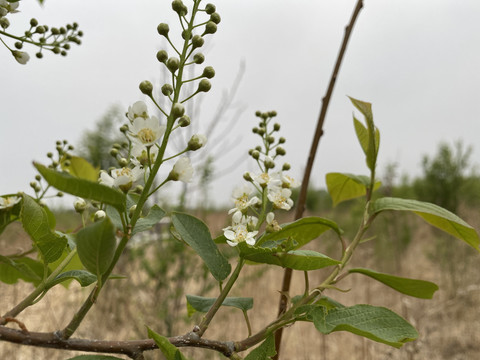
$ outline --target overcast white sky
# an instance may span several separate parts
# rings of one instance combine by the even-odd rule
[[[400,173],[419,174],[422,154],[434,154],[439,142],[460,140],[474,146],[473,162],[480,163],[478,107],[480,103],[480,2],[476,0],[366,0],[350,41],[329,109],[313,174],[314,184],[322,185],[325,173],[335,171],[367,174],[362,154],[354,134],[352,122],[352,107],[346,95],[373,103],[374,117],[382,137],[379,161],[380,177],[387,163],[398,162]],[[177,22],[168,0],[47,0],[43,8],[35,1],[21,1],[19,14],[10,16],[11,30],[19,34],[25,30],[31,16],[53,27],[76,21],[85,34],[81,47],[74,46],[66,58],[47,54],[42,61],[34,58],[35,49],[26,47],[33,59],[25,66],[18,65],[4,47],[0,46],[0,194],[25,191],[33,177],[32,159],[46,162],[45,154],[53,149],[56,139],[66,139],[76,145],[85,129],[90,129],[112,104],[119,104],[124,108],[143,97],[137,87],[142,80],[161,81],[160,65],[154,56],[164,43],[155,30],[159,22],[168,22],[172,32]],[[231,139],[226,146],[235,149],[216,163],[217,170],[229,165],[257,141],[249,129],[256,124],[255,110],[277,110],[293,174],[301,178],[320,107],[344,32],[356,0],[255,0],[215,2],[222,19],[217,34],[207,37],[206,65],[213,65],[216,71],[212,91],[206,95],[200,121],[207,121],[212,116],[223,91],[231,85],[242,60],[246,62],[246,70],[236,98],[236,105],[244,106],[245,110],[232,127]],[[250,166],[240,162],[227,176],[212,184],[212,194],[223,203],[235,185],[241,183],[241,175]],[[238,144],[234,144],[239,135],[243,140]]]

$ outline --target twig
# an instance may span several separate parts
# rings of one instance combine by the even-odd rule
[[[346,27],[342,45],[338,54],[335,66],[331,76],[326,95],[322,99],[322,104],[321,109],[306,166],[296,210],[295,219],[300,219],[303,215],[305,208],[307,192],[309,181],[320,139],[323,134],[323,126],[331,96],[347,46],[350,36],[359,13],[363,6],[363,0],[358,0],[349,23]],[[282,287],[282,293],[289,293],[292,274],[292,269],[285,269]],[[280,351],[283,329],[281,328],[275,333],[276,354],[273,359],[278,360],[280,355]],[[279,304],[279,315],[286,311],[287,303],[287,298],[282,295]]]

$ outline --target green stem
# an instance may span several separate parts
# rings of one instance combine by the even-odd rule
[[[75,247],[51,274],[34,289],[31,293],[12,309],[3,315],[2,318],[9,317],[15,317],[28,307],[34,304],[35,300],[43,293],[48,290],[47,286],[59,275],[68,264],[78,251]],[[0,325],[4,325],[4,320],[0,318]]]
[[[241,257],[234,271],[217,299],[208,312],[203,318],[199,326],[199,331],[195,333],[200,337],[204,334],[213,318],[227,296],[233,286],[239,275],[241,270],[245,263],[245,260]]]

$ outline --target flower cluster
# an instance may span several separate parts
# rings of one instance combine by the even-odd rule
[[[259,173],[246,172],[243,177],[248,183],[233,190],[232,199],[235,205],[229,212],[232,216],[232,225],[223,229],[225,238],[230,246],[235,246],[242,242],[253,246],[256,242],[255,238],[262,223],[266,221],[266,232],[278,231],[280,227],[274,218],[273,210],[289,210],[293,207],[292,192],[291,188],[299,187],[300,183],[285,173],[291,167],[285,163],[280,171],[272,171],[275,167],[275,160],[287,153],[281,146],[286,140],[281,136],[277,141],[273,134],[281,128],[277,122],[270,131],[269,125],[272,118],[276,116],[276,111],[265,113],[257,112],[256,115],[262,119],[258,127],[253,128],[253,132],[261,136],[263,145],[249,151],[250,156],[257,162],[260,169]]]
[[[21,201],[21,197],[17,196],[3,196],[5,197],[0,197],[0,210],[7,210],[11,208],[15,205]]]

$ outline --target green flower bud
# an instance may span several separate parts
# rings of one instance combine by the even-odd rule
[[[54,27],[52,27],[51,32],[53,35],[58,35],[60,34],[60,30]]]
[[[216,13],[212,13],[210,17],[210,20],[216,24],[219,24],[221,22],[221,18],[219,14],[215,12]]]
[[[245,172],[243,175],[243,178],[247,181],[252,182],[253,180],[253,178],[252,178],[250,173],[249,172]]]
[[[22,49],[23,45],[23,43],[21,42],[15,42],[15,48],[19,50]]]
[[[121,149],[122,147],[120,144],[116,143],[115,143],[111,146],[116,149]]]
[[[183,30],[181,35],[184,40],[190,40],[192,37],[192,33],[187,29],[185,30]]]
[[[106,213],[102,210],[98,210],[94,215],[94,221],[97,222],[105,218],[106,217]]]
[[[137,185],[134,189],[133,191],[138,194],[141,194],[142,193],[144,188],[143,187],[142,185]]]
[[[193,59],[194,63],[198,64],[202,64],[204,62],[205,58],[205,57],[202,53],[198,53],[194,55]]]
[[[274,131],[279,131],[280,129],[280,124],[279,123],[275,123],[273,127]]]
[[[119,153],[117,149],[113,148],[110,150],[110,154],[112,157],[116,157]]]
[[[61,51],[60,55],[61,53],[61,56],[67,56],[67,52],[65,51]]]
[[[276,149],[276,154],[282,156],[284,156],[286,153],[285,149],[279,146]]]
[[[259,128],[257,132],[260,136],[263,136],[265,133],[265,129],[263,128]]]
[[[158,61],[162,63],[165,63],[168,59],[168,54],[165,50],[161,50],[157,52],[156,56]]]
[[[256,145],[255,150],[260,151],[262,150],[261,146],[257,146]]]
[[[0,18],[6,16],[8,14],[8,10],[6,8],[2,7],[0,7]]]
[[[39,181],[41,180],[41,176],[40,175],[36,175],[35,178],[38,182]]]
[[[215,75],[215,71],[213,67],[209,66],[207,66],[203,71],[202,77],[203,76],[209,79],[213,78]]]
[[[256,132],[257,134],[259,129],[255,127],[252,129],[252,132],[256,134]]]
[[[282,170],[285,171],[286,171],[290,170],[291,167],[289,163],[284,163],[282,167]]]
[[[137,207],[137,205],[132,205],[129,210],[129,218],[132,218],[135,211]]]
[[[199,149],[205,145],[207,140],[206,136],[202,134],[194,134],[189,141],[187,146],[187,150],[195,151]]]
[[[48,152],[47,155],[48,158],[53,158],[53,153],[52,152]]]
[[[270,111],[269,113],[268,111],[268,116],[271,117],[275,117],[277,116],[277,112],[275,111]]]
[[[187,115],[183,115],[178,121],[179,126],[184,127],[186,127],[190,125],[191,121],[189,116]]]
[[[55,54],[59,54],[61,50],[60,49],[59,47],[54,47],[52,50],[53,53]]]
[[[30,182],[30,187],[32,187],[34,189],[38,186],[36,182],[35,181],[31,181],[33,182]]]
[[[38,21],[34,18],[33,17],[30,21],[31,28],[32,27],[36,27],[38,25]]]
[[[60,34],[62,34],[62,35],[66,34],[66,29],[63,27],[62,26],[59,30]],[[81,31],[77,34],[80,36],[83,36],[83,33]]]
[[[204,38],[199,35],[194,35],[192,39],[192,43],[193,49],[202,47],[204,44]]]
[[[271,136],[268,136],[266,140],[267,140],[267,142],[271,144],[275,142],[275,138],[274,137],[270,135]]]
[[[10,23],[8,19],[4,17],[2,18],[0,18],[0,25],[3,29],[7,29],[10,25]]]
[[[210,81],[206,79],[202,79],[199,83],[197,91],[200,92],[207,92],[211,89],[211,85]]]
[[[169,25],[165,23],[161,23],[157,26],[157,30],[159,34],[167,38],[168,38],[169,29]]]
[[[161,89],[161,91],[164,96],[168,96],[172,94],[174,91],[173,86],[169,84],[164,84]]]
[[[82,213],[86,210],[87,206],[87,204],[85,200],[81,198],[77,198],[74,202],[74,208],[76,212],[81,214]]]
[[[153,86],[151,82],[146,80],[140,83],[139,88],[142,93],[148,96],[152,96]]]
[[[286,140],[284,137],[280,137],[278,141],[280,145],[281,144],[286,142]]]
[[[43,58],[43,54],[41,52],[37,52],[39,53],[36,53],[36,57],[40,59]]]
[[[64,193],[62,192],[58,192],[56,196],[59,197],[63,197],[64,195]]]
[[[251,155],[253,159],[254,158],[256,160],[258,160],[260,156],[260,155],[259,151],[255,150],[254,150]]]
[[[251,156],[254,150],[255,149],[249,149],[248,154]]]
[[[47,30],[46,26],[38,26],[35,31],[37,33],[42,34],[46,32]]]
[[[264,162],[264,164],[267,169],[271,169],[275,167],[275,163],[270,159],[266,159]]]
[[[175,73],[178,69],[180,65],[180,61],[179,59],[175,57],[172,57],[168,59],[166,63],[167,68],[173,73]]]
[[[205,8],[206,13],[210,15],[214,13],[216,10],[216,6],[214,4],[208,3]]]
[[[32,33],[29,31],[25,31],[25,37],[30,38],[32,37]]]
[[[122,159],[121,157],[118,161],[118,163],[120,167],[126,167],[128,165],[128,161],[127,159],[122,157]]]
[[[128,125],[124,124],[125,125],[122,125],[119,129],[122,133],[126,133],[128,130]]]
[[[210,21],[206,23],[204,34],[214,34],[217,30],[217,25],[212,21]]]
[[[70,50],[70,48],[71,48],[69,44],[64,44],[63,47],[65,50]]]
[[[185,109],[182,103],[176,103],[172,105],[171,113],[174,119],[176,119],[183,116],[185,112]]]
[[[262,115],[261,111],[256,111],[255,114],[255,116],[260,117],[261,117],[261,113]]]
[[[188,12],[188,10],[181,0],[174,0],[172,3],[172,9],[176,12],[181,16],[185,16]]]
[[[65,167],[69,167],[71,164],[72,163],[68,160],[65,160],[63,163],[63,164]]]

